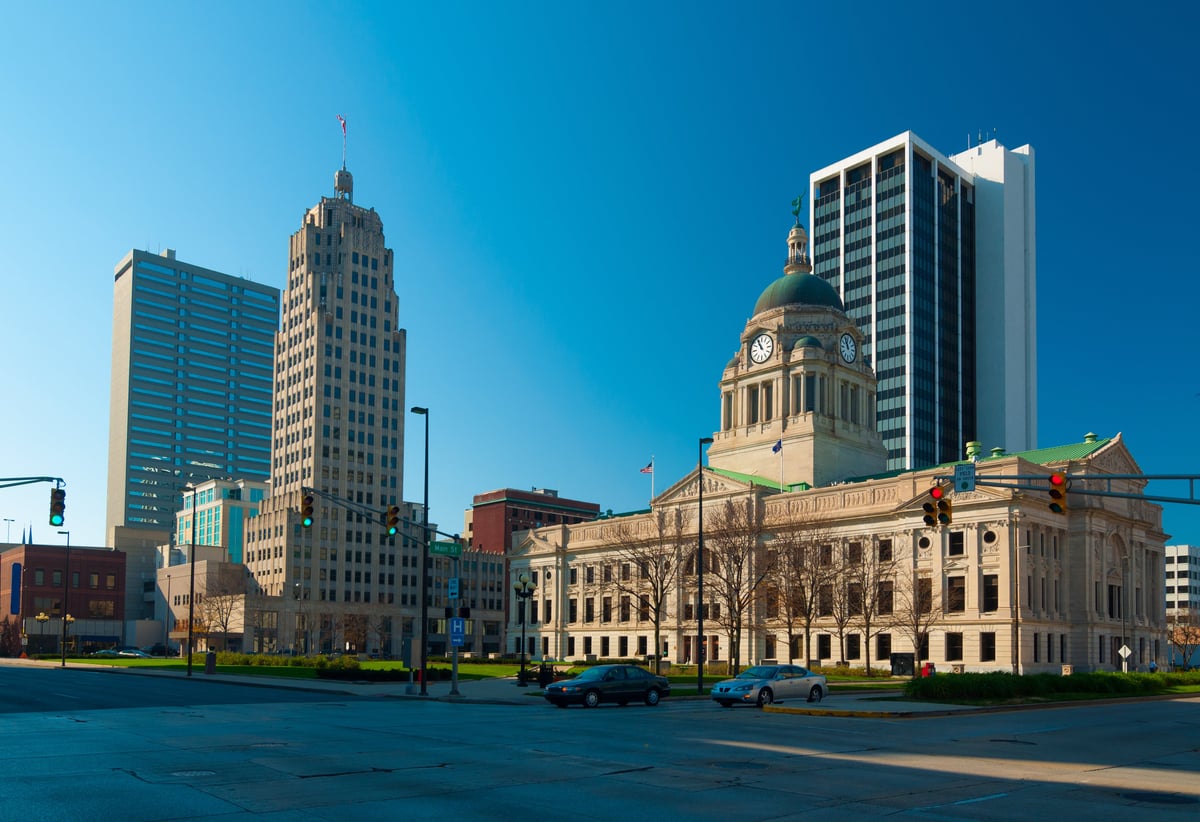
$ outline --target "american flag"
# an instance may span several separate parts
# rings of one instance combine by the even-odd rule
[[[648,465],[639,471],[640,473],[647,474],[653,474],[654,470],[653,463],[653,458]]]

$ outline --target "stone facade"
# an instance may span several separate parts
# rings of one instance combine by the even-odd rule
[[[1130,667],[1165,662],[1161,507],[1143,500],[1108,496],[1098,492],[1142,493],[1146,483],[1120,435],[1016,454],[970,452],[978,478],[974,491],[951,492],[949,524],[926,523],[932,487],[951,489],[955,463],[891,473],[872,415],[876,377],[861,357],[862,337],[832,289],[811,274],[800,225],[790,232],[786,274],[763,291],[721,381],[720,431],[714,432],[709,466],[691,472],[653,500],[651,511],[528,530],[513,548],[509,574],[529,573],[537,587],[525,623],[510,617],[508,652],[517,653],[523,631],[534,659],[628,658],[656,654],[677,663],[697,661],[702,613],[706,660],[745,664],[770,659],[880,666],[925,660],[950,670],[1058,671],[1119,668],[1121,647],[1128,646]],[[1065,513],[1050,510],[1049,476],[1063,471],[1072,481]],[[509,614],[519,615],[511,592]]]

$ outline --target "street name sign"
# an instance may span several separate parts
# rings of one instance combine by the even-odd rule
[[[430,554],[458,558],[461,556],[462,548],[461,543],[441,541],[436,541],[431,543],[430,550]]]

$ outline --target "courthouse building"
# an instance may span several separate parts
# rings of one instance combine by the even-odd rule
[[[974,490],[950,492],[949,524],[926,524],[931,487],[952,488],[953,462],[916,470],[887,470],[888,455],[875,420],[876,375],[862,357],[863,337],[833,287],[810,271],[805,230],[797,223],[789,235],[784,276],[766,284],[723,372],[708,465],[692,470],[652,500],[651,511],[529,530],[513,548],[509,583],[525,572],[536,585],[524,627],[528,651],[536,659],[628,658],[656,654],[676,663],[697,661],[701,632],[705,659],[743,665],[769,659],[886,667],[894,655],[912,654],[945,670],[1063,671],[1119,668],[1124,647],[1131,667],[1165,660],[1161,507],[1145,501],[1082,493],[1092,489],[1140,494],[1146,482],[1104,477],[1142,473],[1120,435],[1016,453],[964,442],[963,462],[973,462],[978,479]],[[1072,480],[1064,514],[1051,510],[1048,477],[1062,471]],[[510,601],[507,651],[520,651],[519,609]]]

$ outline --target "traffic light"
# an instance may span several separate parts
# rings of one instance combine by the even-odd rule
[[[924,516],[923,520],[926,526],[931,527],[952,524],[952,505],[945,487],[938,485],[929,488],[929,500],[923,504]]]
[[[400,510],[398,506],[392,505],[388,507],[386,516],[387,536],[395,536],[398,532],[400,524]]]
[[[302,527],[309,528],[313,525],[314,519],[314,495],[309,491],[305,491],[302,498],[301,514],[302,518]]]
[[[49,523],[53,526],[63,526],[65,519],[65,489],[59,488],[53,488],[50,493],[50,500]]]
[[[1059,514],[1065,514],[1068,508],[1066,496],[1069,488],[1069,481],[1065,472],[1053,472],[1048,479],[1049,487],[1048,491],[1050,498],[1049,509],[1053,512]]]

